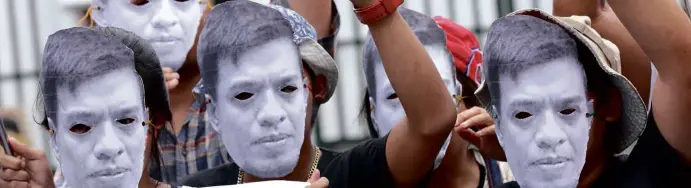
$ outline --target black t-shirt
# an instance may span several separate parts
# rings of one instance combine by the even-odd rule
[[[317,167],[320,171],[322,177],[326,177],[329,181],[329,188],[368,187],[396,187],[389,170],[386,158],[386,137],[370,140],[363,143],[346,152],[338,153],[321,149],[322,154]],[[235,163],[231,163],[222,166],[202,171],[185,178],[181,181],[183,185],[195,187],[202,187],[226,185],[233,185],[237,183],[239,168]]]
[[[691,166],[685,165],[682,161],[680,154],[676,152],[660,133],[652,113],[649,116],[646,128],[627,160],[618,171],[615,181],[611,182],[607,187],[635,187],[639,188],[676,187],[680,187],[691,188],[691,181],[688,180],[691,178]]]

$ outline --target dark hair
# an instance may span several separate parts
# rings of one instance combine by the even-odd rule
[[[459,93],[462,98],[462,101],[466,108],[468,108],[476,106],[482,106],[482,105],[474,93],[478,88],[475,82],[469,78],[463,73],[459,71],[457,71],[456,76],[457,80],[459,81],[462,88],[462,93]]]
[[[239,56],[253,48],[267,43],[273,40],[281,38],[292,39],[293,32],[288,22],[281,13],[267,6],[252,2],[238,0],[225,2],[217,5],[209,12],[199,38],[198,49],[198,61],[205,88],[205,92],[215,99],[218,79],[219,64],[224,63],[230,63],[237,66]],[[231,62],[218,62],[223,57],[230,57]]]
[[[418,12],[401,7],[397,9],[399,12],[421,42],[424,45],[438,46],[443,48],[447,52],[451,68],[455,78],[455,69],[452,57],[446,47],[446,37],[444,32],[433,19],[428,16]],[[366,120],[370,134],[373,138],[378,136],[371,120],[370,113],[370,106],[369,97],[373,95],[373,100],[377,96],[376,89],[376,84],[375,67],[379,64],[381,64],[381,58],[375,45],[372,36],[368,34],[367,40],[363,48],[363,67],[367,86],[361,109],[361,114]]]
[[[364,118],[371,138],[379,138],[378,133],[372,120],[371,113],[371,105],[369,100],[370,96],[369,92],[366,89],[365,92],[363,99],[362,105],[360,111],[360,115]]]

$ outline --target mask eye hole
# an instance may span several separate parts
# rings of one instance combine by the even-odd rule
[[[282,88],[281,87],[280,91],[286,93],[291,93],[297,90],[297,87],[293,86],[286,86]]]
[[[519,112],[515,114],[514,117],[518,119],[526,119],[532,116],[533,115],[527,112]]]
[[[69,130],[74,133],[79,134],[86,134],[88,132],[92,129],[91,126],[88,126],[84,124],[74,124]]]
[[[567,108],[569,109],[565,109],[559,112],[560,114],[565,115],[570,115],[576,111],[576,109],[572,108]]]
[[[117,122],[124,125],[129,125],[133,123],[134,123],[135,119],[131,118],[122,118],[124,119],[119,119],[115,121]]]
[[[399,98],[398,97],[396,93],[393,93],[389,95],[386,99],[391,100]]]
[[[130,3],[137,6],[141,6],[149,3],[149,0],[130,0]]]
[[[246,100],[252,97],[253,97],[254,94],[246,92],[242,92],[242,93],[236,95],[233,97],[239,100]]]

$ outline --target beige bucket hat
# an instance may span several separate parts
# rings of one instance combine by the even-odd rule
[[[631,82],[621,74],[621,63],[618,48],[611,42],[601,37],[591,26],[590,18],[585,16],[557,17],[537,9],[528,9],[514,12],[504,16],[524,15],[533,16],[558,25],[565,29],[576,39],[590,50],[602,71],[608,75],[610,81],[620,92],[622,100],[622,108],[621,127],[614,132],[611,138],[619,138],[611,141],[616,143],[616,153],[620,153],[635,142],[645,129],[647,117],[646,107],[644,102]],[[484,106],[489,106],[490,98],[488,84],[483,79],[478,89],[475,94]]]

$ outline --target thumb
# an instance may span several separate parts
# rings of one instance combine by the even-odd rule
[[[39,149],[32,148],[21,143],[15,139],[11,137],[8,140],[10,146],[15,154],[16,155],[21,156],[29,160],[35,160],[40,159],[44,156],[45,156],[42,151],[38,150]]]
[[[317,181],[319,180],[321,176],[320,175],[320,171],[317,169],[315,169],[314,173],[312,175],[308,181],[308,182],[312,183]]]

